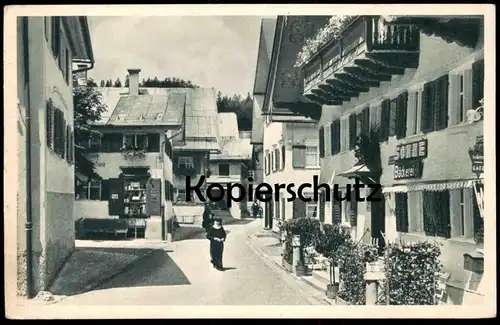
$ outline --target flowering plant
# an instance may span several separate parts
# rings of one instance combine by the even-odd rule
[[[317,34],[311,39],[306,39],[305,43],[301,51],[298,53],[296,61],[294,66],[298,68],[302,67],[320,48],[332,40],[338,40],[340,36],[343,31],[352,21],[359,16],[350,16],[340,15],[338,16],[332,16],[327,24],[317,32]]]
[[[140,159],[145,157],[147,153],[147,150],[143,148],[140,148],[136,146],[135,147],[123,145],[121,149],[121,150],[123,154],[126,158],[136,159]]]

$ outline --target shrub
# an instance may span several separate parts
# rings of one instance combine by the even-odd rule
[[[319,220],[311,218],[299,218],[297,219],[292,219],[288,220],[283,223],[283,228],[287,233],[289,235],[300,235],[301,246],[304,247],[314,246],[316,242],[317,242],[321,232],[321,224]]]
[[[342,299],[353,305],[365,305],[365,300],[366,288],[364,277],[365,269],[364,254],[362,247],[358,247],[352,239],[347,239],[343,245],[339,247],[338,253],[340,265],[340,278],[342,285],[338,295]]]
[[[350,239],[350,233],[341,227],[337,224],[333,225],[329,224],[325,224],[323,227],[323,231],[319,233],[316,243],[315,248],[317,252],[325,257],[338,261],[338,251],[342,245],[344,245],[346,241]]]
[[[430,242],[421,242],[413,244],[390,244],[389,267],[387,277],[389,284],[390,305],[433,305],[437,303],[435,299],[439,276],[442,266],[439,259],[441,253],[438,245]]]

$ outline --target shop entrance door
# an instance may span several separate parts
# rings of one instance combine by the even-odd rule
[[[385,242],[382,233],[386,234],[385,233],[385,200],[384,196],[381,192],[381,190],[377,190],[379,191],[373,196],[381,201],[374,201],[369,203],[371,206],[371,238],[378,238],[379,246],[381,248],[385,247]]]

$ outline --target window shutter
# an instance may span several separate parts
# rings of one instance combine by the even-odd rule
[[[61,156],[64,160],[66,158],[67,152],[67,142],[68,140],[66,134],[67,136],[66,129],[66,121],[63,115],[62,121],[63,119],[62,128],[60,129],[61,139],[62,139],[61,146]]]
[[[451,229],[450,220],[450,196],[449,191],[445,190],[447,191],[435,192],[435,201],[434,209],[436,225],[436,236],[448,238],[450,237],[450,227]]]
[[[148,139],[148,152],[152,152],[159,153],[160,151],[160,138],[159,134],[156,134],[152,133],[154,134],[149,134],[147,135]]]
[[[335,224],[340,224],[342,221],[342,202],[340,201],[338,201],[333,198],[332,199],[332,223]],[[342,197],[342,193],[339,189],[339,196]]]
[[[319,128],[319,151],[320,158],[324,158],[325,156],[325,135],[324,128],[323,126]]]
[[[396,227],[398,232],[408,232],[408,224],[409,226],[408,217],[408,194],[406,193],[395,193],[395,201]]]
[[[284,144],[281,148],[281,152],[282,164],[281,169],[284,170],[285,168],[286,159],[285,158],[285,153],[286,149]]]
[[[67,162],[69,163],[70,161],[70,129],[68,124],[66,127],[65,133],[66,135],[66,143],[65,147],[66,155],[65,157]]]
[[[54,57],[58,58],[60,53],[60,40],[61,36],[60,25],[60,17],[52,17],[52,28],[51,32],[52,46],[52,52],[54,56]]]
[[[433,111],[434,106],[433,101],[434,94],[433,91],[434,87],[434,83],[430,82],[425,84],[423,90],[422,94],[421,117],[421,131],[425,133],[433,131]]]
[[[356,141],[357,137],[357,130],[356,132],[357,125],[356,116],[355,114],[351,114],[350,116],[349,114],[349,149],[351,150],[355,148]]]
[[[398,96],[397,105],[396,131],[396,137],[397,139],[401,139],[405,137],[406,133],[407,120],[408,98],[408,94],[409,93],[405,92],[404,93]]]
[[[479,102],[484,96],[484,59],[474,63],[472,66],[472,108],[475,109],[480,106]]]
[[[109,197],[109,180],[104,179],[102,180],[101,181],[101,201],[108,201]]]
[[[47,146],[52,149],[53,149],[54,138],[53,133],[54,135],[54,111],[51,100],[46,101],[46,130]]]
[[[59,132],[58,132],[60,125],[60,117],[59,110],[55,108],[53,110],[53,149],[56,154],[60,154],[60,145]]]
[[[336,130],[335,128],[336,134],[335,139],[336,153],[339,153],[341,150],[341,121],[340,119],[335,121],[336,125]]]
[[[294,146],[293,149],[293,168],[304,168],[306,165],[306,147],[304,146]]]
[[[423,213],[424,231],[427,236],[435,236],[435,226],[434,215],[433,211],[435,204],[434,196],[434,192],[429,192],[425,191],[421,194],[423,194]]]
[[[326,195],[325,191],[321,191],[319,194],[319,201],[320,199],[319,206],[319,220],[324,223],[325,219],[325,195]]]
[[[380,141],[387,141],[389,136],[390,116],[390,103],[391,103],[389,99],[386,99],[382,101],[381,106],[381,114],[380,133],[381,137]]]
[[[109,179],[108,184],[109,193],[108,210],[108,214],[111,216],[118,216],[124,214],[124,185],[123,178],[112,178],[114,179]]]
[[[334,120],[330,125],[330,149],[331,155],[334,155],[336,153],[335,144],[335,137],[336,131],[335,129],[336,125]]]
[[[293,202],[293,217],[294,219],[303,218],[306,216],[306,203],[301,200],[297,198]]]
[[[276,170],[280,170],[281,159],[280,158],[280,149],[276,148],[278,149],[275,149],[275,160]]]
[[[361,119],[362,125],[362,134],[366,134],[369,132],[370,128],[370,109],[369,107],[365,107],[362,111],[362,121]]]
[[[446,74],[440,78],[435,81],[435,101],[436,105],[434,115],[435,113],[435,123],[434,130],[438,131],[443,129],[448,126],[448,94],[449,84],[448,75]]]
[[[357,224],[357,202],[355,199],[355,194],[353,191],[351,194],[351,200],[348,204],[350,203],[350,222],[351,226],[356,226]]]

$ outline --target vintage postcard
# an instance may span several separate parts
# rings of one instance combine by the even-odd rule
[[[493,5],[265,5],[9,6],[5,8],[4,199],[6,317],[15,319],[98,318],[485,318],[496,316],[495,61],[495,17]]]

